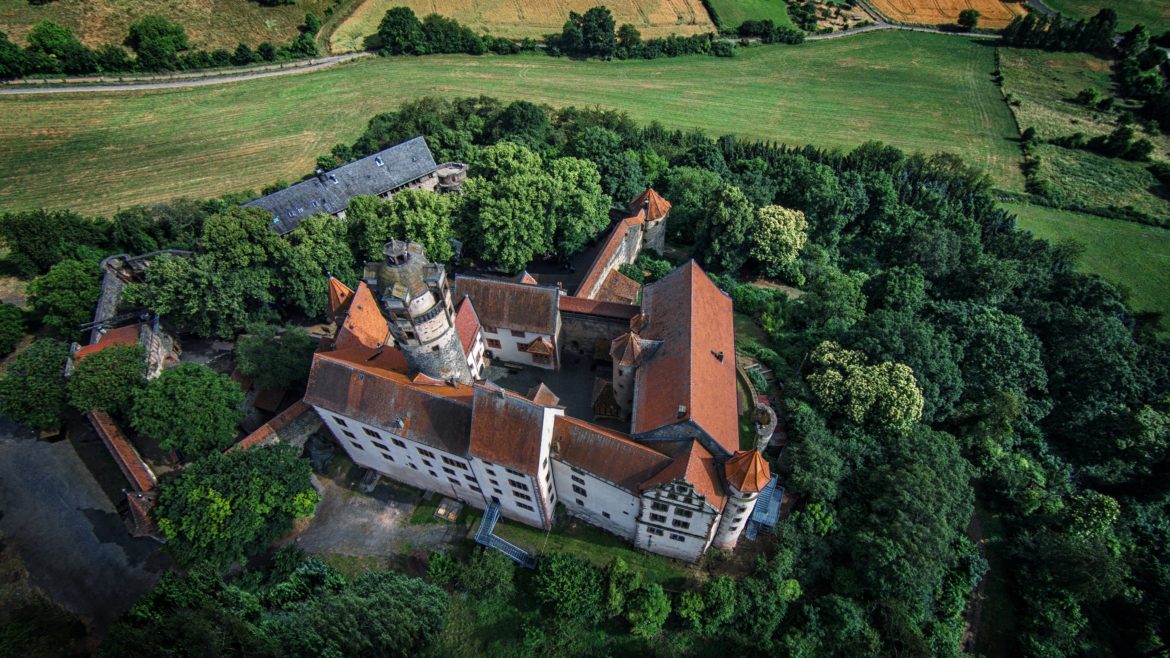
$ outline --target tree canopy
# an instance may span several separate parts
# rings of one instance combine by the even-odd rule
[[[261,389],[288,387],[303,383],[307,380],[317,342],[304,330],[298,327],[291,327],[281,332],[279,327],[267,324],[255,324],[248,327],[247,333],[240,337],[236,345],[237,365],[241,373],[253,379],[254,385]]]
[[[36,429],[48,429],[59,425],[66,410],[67,398],[64,370],[69,351],[68,345],[55,340],[42,338],[35,341],[10,359],[0,377],[0,414]]]
[[[70,405],[83,414],[91,411],[98,410],[117,415],[127,410],[136,392],[145,385],[146,362],[143,347],[134,346],[113,346],[87,356],[78,363],[69,379],[67,387]]]
[[[131,424],[136,431],[156,441],[165,450],[178,450],[191,459],[224,450],[232,444],[238,423],[243,417],[244,394],[235,382],[201,364],[185,363],[165,371],[156,379],[135,393],[129,416]]]

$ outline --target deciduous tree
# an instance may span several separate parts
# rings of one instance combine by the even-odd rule
[[[49,339],[38,339],[10,359],[0,377],[0,414],[35,429],[47,429],[59,425],[66,410],[67,397],[64,370],[69,348],[65,343]]]
[[[800,274],[796,266],[796,261],[808,238],[808,223],[803,213],[771,204],[759,209],[751,235],[751,256],[761,264],[765,275],[773,277],[783,276],[791,281]]]
[[[111,346],[80,360],[69,379],[67,387],[70,405],[82,413],[98,410],[113,414],[119,414],[127,410],[135,394],[145,383],[145,352],[140,346]]]
[[[236,346],[237,365],[242,373],[252,378],[255,385],[261,389],[293,386],[306,382],[317,343],[307,332],[299,327],[289,327],[282,331],[275,325],[257,323],[249,326],[245,335],[241,336]]]
[[[237,425],[244,415],[242,407],[244,394],[235,382],[203,365],[190,363],[184,363],[163,373],[135,395],[129,421],[136,431],[157,441],[164,450],[179,450],[189,459],[220,451],[230,446],[235,435]]]
[[[74,338],[79,335],[80,326],[92,320],[96,304],[101,293],[101,270],[96,262],[90,261],[66,260],[52,266],[46,274],[33,281],[29,286],[29,302],[34,312],[40,315],[42,322],[64,338]]]

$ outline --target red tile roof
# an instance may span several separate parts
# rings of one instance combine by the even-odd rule
[[[87,414],[88,419],[135,491],[152,491],[157,485],[157,481],[153,473],[139,453],[123,434],[107,413],[100,411],[93,411]]]
[[[527,398],[543,406],[552,407],[558,406],[560,401],[559,397],[554,394],[545,384],[540,383],[530,389],[527,395]]]
[[[634,304],[637,300],[642,287],[639,283],[615,269],[609,272],[597,293],[596,299],[615,303]]]
[[[414,382],[404,373],[395,369],[396,358],[386,356],[396,351],[388,348],[380,351],[360,348],[315,354],[304,401],[309,404],[348,417],[456,455],[466,455],[471,421],[472,390],[469,386]]]
[[[648,320],[640,335],[644,338],[664,341],[636,372],[632,435],[642,435],[667,426],[690,420],[707,434],[730,456],[739,449],[733,318],[731,298],[721,292],[693,260],[644,289],[643,308]]]
[[[641,195],[630,204],[629,209],[630,214],[642,209],[647,210],[647,221],[656,221],[666,216],[671,208],[671,204],[656,192],[653,188],[649,188]]]
[[[643,348],[641,341],[637,334],[631,331],[629,331],[620,335],[611,342],[610,355],[613,360],[620,365],[627,366],[635,366],[641,363]]]
[[[231,447],[227,451],[245,450],[260,445],[270,445],[277,442],[279,431],[306,413],[314,413],[311,407],[301,399],[289,407]]]
[[[587,295],[598,285],[609,270],[609,266],[617,250],[626,238],[630,230],[644,222],[645,215],[644,211],[638,211],[634,216],[623,219],[616,225],[607,237],[606,241],[598,252],[590,268],[577,289],[576,293],[583,296]]]
[[[535,476],[537,472],[541,445],[545,407],[537,403],[498,387],[476,384],[475,389],[469,454],[483,460]]]
[[[468,295],[474,303],[475,310],[482,325],[496,329],[516,330],[549,335],[556,333],[560,292],[556,287],[523,284],[510,281],[458,275],[455,280],[455,294],[458,299]]]
[[[363,280],[359,285],[351,302],[345,319],[337,333],[335,344],[338,350],[362,347],[369,348],[376,348],[384,344],[389,339],[389,327],[370,289]]]
[[[759,493],[770,483],[771,473],[769,465],[759,452],[755,450],[744,450],[736,453],[734,457],[725,463],[724,472],[728,484],[742,493]]]
[[[717,474],[715,458],[698,440],[689,440],[683,452],[676,456],[666,468],[640,485],[640,490],[644,491],[677,481],[689,483],[717,510],[722,510],[725,500],[725,496]]]
[[[339,280],[331,276],[328,282],[329,310],[332,315],[337,315],[346,309],[354,296],[354,291]]]
[[[81,347],[74,355],[75,360],[79,361],[87,356],[115,346],[138,346],[139,334],[139,323],[113,329],[108,331],[100,337],[97,343],[92,344]]]
[[[561,416],[555,420],[553,438],[554,452],[557,459],[572,466],[578,467],[627,491],[637,494],[641,483],[650,478],[671,463],[670,457],[634,441],[627,435],[592,424],[582,420]]]
[[[528,285],[538,285],[538,280],[525,270],[517,277],[517,282]]]
[[[463,348],[465,356],[471,354],[476,336],[481,330],[481,325],[473,304],[470,298],[465,296],[458,303],[455,316],[455,327]]]
[[[560,311],[628,320],[639,314],[639,307],[630,305],[595,300],[565,295],[560,298]]]

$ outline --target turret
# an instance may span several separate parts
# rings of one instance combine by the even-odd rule
[[[770,468],[767,462],[757,450],[744,450],[738,452],[724,464],[724,472],[728,496],[722,514],[713,542],[716,547],[725,550],[733,550],[743,530],[746,526],[761,491],[769,484],[771,477]]]
[[[376,292],[383,310],[389,321],[390,333],[403,352],[412,371],[437,379],[458,381],[465,384],[471,384],[472,376],[456,330],[450,289],[444,267],[427,261],[423,248],[417,243],[394,240],[384,246],[385,261],[378,263],[367,263],[364,279]]]

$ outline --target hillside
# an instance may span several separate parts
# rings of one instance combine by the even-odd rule
[[[1110,7],[1117,11],[1123,31],[1138,23],[1146,25],[1152,34],[1158,34],[1170,28],[1170,0],[1045,0],[1046,4],[1055,10],[1074,18],[1089,18],[1103,8]]]
[[[487,95],[564,106],[621,108],[638,121],[658,120],[668,127],[846,149],[869,140],[882,140],[912,152],[953,152],[988,170],[999,187],[1021,191],[1014,123],[988,73],[993,69],[993,49],[965,39],[942,35],[877,32],[846,39],[746,49],[732,60],[698,56],[656,61],[584,62],[542,56],[377,58],[314,73],[181,90],[73,95],[3,96],[0,109],[10,120],[0,124],[0,168],[10,173],[0,181],[4,208],[65,207],[104,214],[129,205],[183,196],[206,197],[301,178],[334,143],[353,141],[372,116],[405,100],[428,94],[450,97]]]
[[[0,0],[0,31],[5,32],[14,42],[23,43],[27,32],[40,21],[50,20],[69,28],[90,48],[110,43],[120,44],[126,37],[129,25],[144,15],[159,15],[178,22],[185,27],[193,48],[233,50],[240,41],[254,47],[263,41],[286,42],[298,35],[297,26],[303,23],[306,12],[322,16],[327,8],[335,4],[335,0],[300,0],[294,5],[268,7],[246,0],[57,0],[44,5],[32,5],[26,0]]]

